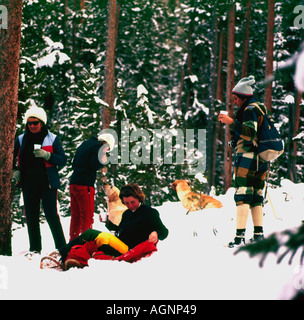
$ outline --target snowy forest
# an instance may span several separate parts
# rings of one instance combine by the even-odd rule
[[[118,134],[118,163],[107,165],[107,172],[99,172],[96,205],[96,214],[105,208],[106,198],[100,184],[105,175],[109,183],[119,188],[130,182],[136,182],[142,187],[150,205],[160,205],[169,200],[176,201],[177,197],[170,185],[177,179],[187,179],[195,189],[208,194],[213,186],[217,194],[225,193],[232,184],[232,150],[228,145],[229,137],[227,128],[216,120],[220,110],[235,111],[230,95],[233,84],[245,76],[254,74],[256,81],[255,94],[271,111],[285,144],[285,152],[271,167],[269,182],[272,186],[279,185],[282,177],[295,182],[304,182],[303,107],[302,93],[297,91],[293,81],[295,66],[293,57],[300,49],[304,33],[303,18],[299,20],[302,24],[294,24],[300,12],[294,11],[300,1],[293,0],[275,1],[243,0],[239,1],[167,0],[102,1],[98,0],[28,0],[23,2],[19,70],[18,107],[15,137],[24,131],[23,115],[30,106],[36,105],[45,109],[48,116],[48,127],[59,136],[68,159],[68,164],[59,171],[63,187],[58,194],[59,209],[62,216],[69,216],[69,180],[71,173],[71,165],[75,151],[82,141],[106,128],[112,129]],[[179,129],[183,132],[192,129],[197,140],[198,129],[206,129],[206,153],[200,156],[205,157],[206,167],[204,172],[205,182],[200,181],[188,172],[189,162],[180,164],[174,161],[179,146],[174,136],[172,143],[172,163],[164,163],[164,145],[160,146],[162,159],[153,162],[154,130],[169,130],[173,132]],[[140,129],[146,129],[150,134],[150,141],[142,140],[138,153],[144,153],[143,146],[151,150],[149,161],[122,163],[121,158],[123,131],[121,125],[128,122],[128,134]],[[12,203],[13,221],[24,224],[23,209],[20,205],[20,191],[16,190]],[[0,82],[0,98],[4,90]],[[0,179],[1,194],[4,187]],[[1,46],[1,51],[7,50]]]

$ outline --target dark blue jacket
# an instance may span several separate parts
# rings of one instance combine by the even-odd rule
[[[102,144],[96,137],[92,137],[85,141],[77,148],[75,156],[72,165],[73,172],[71,177],[70,184],[74,184],[78,185],[95,187],[94,186],[96,179],[97,170],[100,170],[103,166],[98,158],[98,153],[102,145]]]

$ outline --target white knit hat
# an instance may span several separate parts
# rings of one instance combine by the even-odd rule
[[[111,152],[114,148],[115,144],[115,139],[113,135],[109,133],[103,133],[99,135],[98,136],[98,140],[101,141],[105,141],[109,144],[110,150]]]
[[[255,79],[254,76],[250,76],[248,77],[242,78],[233,89],[232,94],[238,94],[246,96],[253,96],[253,90],[251,86],[255,83]]]
[[[34,117],[40,120],[46,124],[47,122],[47,117],[46,113],[43,108],[42,108],[35,106],[31,106],[26,112],[24,116],[24,123],[27,123],[28,118]]]

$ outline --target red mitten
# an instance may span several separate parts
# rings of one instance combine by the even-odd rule
[[[114,260],[131,262],[130,263],[138,261],[142,258],[145,257],[149,257],[153,252],[157,251],[157,249],[156,244],[147,240],[137,245],[137,246],[130,250],[126,253],[114,259]]]

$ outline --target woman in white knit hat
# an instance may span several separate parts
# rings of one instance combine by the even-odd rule
[[[70,242],[88,229],[92,228],[94,220],[95,202],[95,186],[97,171],[103,168],[107,160],[106,152],[113,150],[115,142],[114,137],[108,133],[102,133],[96,137],[94,136],[83,142],[77,149],[72,165],[73,172],[70,181],[71,210],[70,235]]]
[[[254,236],[250,241],[257,241],[263,238],[263,191],[266,175],[270,164],[258,157],[257,150],[257,138],[259,130],[263,117],[261,110],[265,113],[268,113],[267,108],[254,97],[252,85],[256,82],[253,76],[242,78],[233,89],[234,101],[239,109],[234,119],[224,114],[219,115],[218,120],[230,126],[230,132],[232,136],[231,146],[235,148],[236,152],[234,163],[235,186],[236,190],[234,198],[237,207],[236,230],[236,235],[233,242],[229,243],[229,247],[240,245],[245,243],[245,234],[247,221],[250,209],[251,211],[254,227]]]
[[[14,163],[15,169],[13,177],[18,180],[19,186],[22,188],[30,245],[28,257],[36,253],[40,253],[42,249],[40,229],[39,221],[40,217],[40,204],[42,200],[45,215],[53,236],[56,247],[59,248],[66,243],[59,217],[57,211],[57,191],[60,186],[60,183],[57,166],[65,166],[67,159],[58,137],[46,128],[47,116],[44,109],[35,106],[29,108],[24,115],[25,131],[15,139],[14,152]]]

